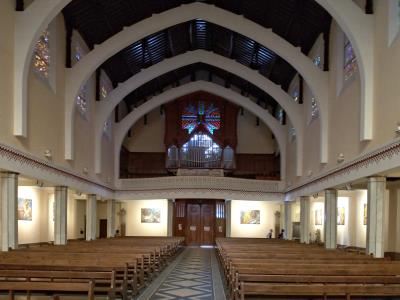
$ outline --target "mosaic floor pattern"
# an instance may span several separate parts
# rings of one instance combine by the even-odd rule
[[[188,299],[193,300],[219,300],[214,297],[213,289],[212,268],[212,255],[214,255],[214,249],[190,248],[185,250],[182,258],[172,271],[168,275],[159,287],[151,297],[150,300]]]

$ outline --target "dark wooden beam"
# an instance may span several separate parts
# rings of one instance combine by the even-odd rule
[[[189,24],[189,38],[190,46],[190,50],[194,50],[194,41],[193,43],[195,31],[194,21],[191,21]]]
[[[304,96],[304,82],[303,78],[299,73],[299,104],[303,104]]]
[[[16,11],[24,11],[24,0],[16,0],[16,5],[15,7]]]
[[[373,8],[373,0],[366,0],[365,9],[365,13],[368,14],[372,14],[374,13]]]
[[[175,50],[174,48],[171,34],[170,29],[167,29],[166,32],[168,43],[168,57],[172,57],[175,56]]]
[[[96,101],[100,101],[101,96],[100,95],[100,82],[101,70],[98,68],[97,67],[95,74],[95,97]]]
[[[72,43],[73,27],[71,23],[67,17],[65,17],[64,20],[65,20],[66,34],[66,68],[71,68],[72,66]]]
[[[229,58],[233,59],[234,57],[234,50],[235,36],[235,32],[231,31],[230,40],[228,55]]]
[[[251,55],[251,59],[249,67],[253,69],[258,69],[258,56],[259,44],[257,43],[255,43],[253,47]]]
[[[115,113],[114,115],[115,123],[118,123],[119,121],[119,104],[117,104],[114,111]]]
[[[284,110],[283,112],[282,125],[286,125],[286,113]]]
[[[141,41],[142,57],[142,68],[144,67],[145,61],[145,50],[146,52],[145,42],[143,38]]]
[[[329,71],[329,59],[330,51],[329,53],[330,43],[330,26],[327,26],[323,33],[324,49],[324,56],[323,67],[323,71]]]

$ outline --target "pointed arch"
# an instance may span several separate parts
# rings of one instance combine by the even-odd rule
[[[247,98],[229,89],[223,87],[214,83],[203,81],[197,81],[176,87],[162,93],[152,98],[131,112],[121,121],[114,126],[114,162],[115,174],[119,174],[120,151],[124,138],[131,127],[143,116],[147,113],[163,104],[167,103],[179,97],[199,91],[205,91],[216,95],[222,97],[231,102],[241,106],[255,115],[270,128],[277,140],[281,154],[281,179],[285,179],[286,167],[286,156],[287,134],[286,125],[282,125],[266,110],[262,110],[258,105]]]
[[[208,64],[238,75],[272,96],[283,108],[286,112],[296,130],[297,136],[298,157],[303,157],[304,122],[303,118],[302,107],[294,102],[292,98],[277,85],[257,72],[246,67],[235,61],[208,51],[200,50],[186,53],[167,59],[140,72],[121,84],[109,94],[107,98],[100,102],[96,103],[95,143],[95,151],[99,151],[100,153],[95,152],[96,161],[95,168],[95,173],[100,173],[101,142],[103,125],[117,104],[132,91],[148,81],[175,69],[195,63],[200,62]],[[302,159],[298,158],[296,164],[296,174],[301,177],[302,171]],[[68,124],[73,127],[73,121]]]

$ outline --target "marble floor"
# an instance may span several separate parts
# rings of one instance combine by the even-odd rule
[[[226,299],[216,256],[215,249],[211,248],[188,247],[171,263],[149,287],[140,295],[139,299],[164,300],[175,299],[206,300],[222,300]]]

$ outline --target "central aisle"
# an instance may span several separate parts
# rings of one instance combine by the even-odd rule
[[[189,247],[184,250],[177,258],[159,277],[154,284],[150,285],[148,289],[138,298],[140,299],[162,300],[171,299],[225,299],[222,283],[214,248],[209,248]]]

